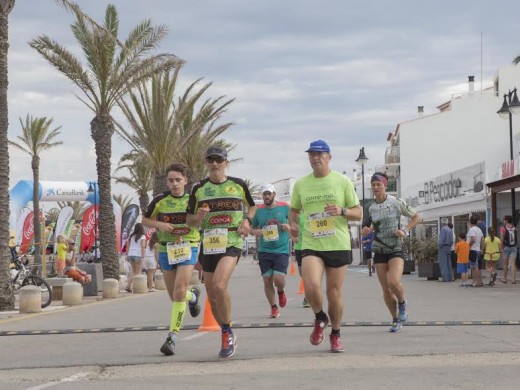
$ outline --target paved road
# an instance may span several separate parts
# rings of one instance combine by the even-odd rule
[[[121,298],[90,303],[68,308],[55,307],[38,315],[0,314],[0,389],[80,389],[141,389],[145,386],[207,389],[282,386],[289,388],[378,388],[393,386],[404,388],[516,388],[520,372],[520,312],[519,308],[520,285],[502,285],[492,288],[460,288],[457,283],[440,283],[419,278],[414,274],[404,276],[410,308],[410,323],[398,334],[387,333],[388,317],[377,281],[358,266],[349,270],[345,290],[345,310],[342,334],[347,350],[344,354],[328,354],[328,341],[315,348],[309,342],[311,311],[301,307],[302,295],[297,295],[299,280],[297,276],[288,276],[289,303],[278,319],[270,319],[257,266],[247,257],[238,266],[230,286],[233,298],[233,317],[239,344],[237,354],[227,362],[216,358],[220,343],[219,332],[197,332],[202,318],[185,318],[186,330],[182,330],[175,357],[163,357],[158,350],[165,338],[170,306],[166,293],[159,292],[142,295],[121,294]],[[4,335],[18,332],[24,335]]]

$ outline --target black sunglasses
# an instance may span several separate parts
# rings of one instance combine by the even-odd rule
[[[222,157],[218,156],[214,157],[212,156],[210,156],[206,158],[206,162],[209,163],[217,162],[218,164],[222,163],[227,160],[226,159]]]

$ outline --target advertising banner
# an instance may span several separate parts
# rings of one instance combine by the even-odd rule
[[[97,235],[97,228],[96,223],[98,219],[98,206],[93,205],[87,209],[84,214],[81,226],[80,244],[79,251],[83,252],[93,246],[95,242],[95,238]]]
[[[17,220],[16,233],[16,239],[17,245],[20,245],[22,241],[22,237],[24,228],[24,224],[27,216],[30,213],[32,213],[31,209],[30,209],[26,207],[22,209],[19,215]]]
[[[55,229],[55,239],[54,244],[53,253],[55,253],[57,244],[56,242],[59,235],[64,235],[66,229],[68,224],[72,217],[74,212],[73,208],[70,206],[64,206],[61,210],[58,216]]]
[[[32,210],[26,217],[23,225],[22,238],[20,247],[20,251],[22,254],[29,250],[34,236],[34,213]],[[44,222],[44,217],[42,212],[40,210],[40,221]]]
[[[139,207],[135,204],[131,204],[124,210],[122,218],[121,239],[121,248],[125,247],[126,242],[139,215]]]

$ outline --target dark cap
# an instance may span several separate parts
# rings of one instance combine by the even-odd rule
[[[224,148],[217,146],[210,146],[206,152],[205,158],[207,158],[211,156],[218,156],[223,158],[227,158],[227,152]]]
[[[311,142],[309,148],[304,152],[323,152],[330,153],[330,148],[328,144],[324,141],[322,140],[319,140]]]

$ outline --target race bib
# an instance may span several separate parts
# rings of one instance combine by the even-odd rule
[[[191,243],[188,241],[184,242],[178,243],[167,243],[167,249],[168,263],[171,265],[177,264],[191,259],[192,254],[191,247]]]
[[[206,255],[226,253],[228,238],[228,229],[224,228],[218,228],[214,229],[210,229],[204,230],[203,241],[203,253]]]
[[[276,241],[280,238],[279,237],[278,225],[276,224],[272,225],[262,226],[262,236],[264,241]]]
[[[334,235],[336,231],[335,226],[335,217],[326,212],[321,212],[319,213],[309,214],[310,231],[314,238],[319,238]]]

